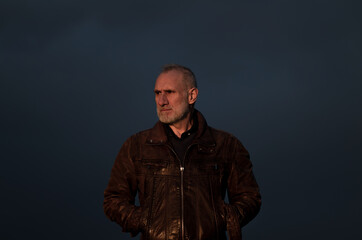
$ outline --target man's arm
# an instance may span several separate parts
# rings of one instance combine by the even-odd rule
[[[258,186],[252,171],[252,164],[249,157],[249,154],[239,140],[234,137],[232,137],[228,146],[230,146],[229,150],[229,159],[231,163],[227,189],[228,191],[229,204],[225,205],[227,228],[230,239],[239,239],[241,236],[241,227],[245,226],[249,222],[258,214],[261,204],[261,198]]]
[[[124,232],[131,232],[131,235],[136,235],[141,229],[140,225],[141,221],[141,208],[135,205],[135,197],[137,193],[137,182],[135,170],[131,154],[135,152],[132,149],[132,137],[125,142],[117,156],[111,172],[111,176],[107,187],[104,193],[104,203],[103,205],[106,216],[112,221],[114,221],[119,224]]]

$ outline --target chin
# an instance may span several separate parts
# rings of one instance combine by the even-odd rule
[[[180,119],[176,116],[172,116],[159,114],[159,119],[162,123],[169,124],[173,124],[179,121]]]
[[[163,123],[168,124],[172,124],[176,122],[174,119],[165,118],[163,117],[159,117],[159,120]]]

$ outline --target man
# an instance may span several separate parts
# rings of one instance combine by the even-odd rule
[[[226,229],[229,235],[229,239],[241,239],[241,228],[256,216],[260,208],[261,200],[258,187],[252,172],[252,165],[247,151],[235,137],[225,132],[209,127],[201,113],[194,108],[198,93],[195,77],[191,70],[183,66],[173,64],[165,66],[156,81],[154,92],[159,120],[153,128],[138,133],[130,137],[123,145],[117,157],[113,166],[109,183],[104,193],[104,210],[108,218],[122,226],[123,231],[130,232],[132,236],[142,233],[141,239],[161,240],[170,239],[226,239]],[[135,206],[135,197],[138,192],[140,206]],[[223,202],[227,190],[229,203]]]

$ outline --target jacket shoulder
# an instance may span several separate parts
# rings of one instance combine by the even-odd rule
[[[150,129],[147,129],[140,131],[133,135],[133,136],[138,137],[147,137],[151,132],[152,128],[148,128]]]
[[[125,142],[130,142],[139,141],[143,139],[146,139],[147,137],[150,133],[152,128],[148,129],[142,130],[128,137]]]
[[[238,140],[234,135],[230,133],[223,130],[218,129],[208,126],[210,127],[208,127],[212,134],[216,139],[220,138],[224,140],[228,139],[233,140]]]
[[[228,146],[225,148],[230,148],[237,149],[242,151],[247,152],[247,151],[242,142],[234,135],[228,132],[222,130],[216,129],[212,127],[209,127],[210,130],[216,142],[224,146]]]

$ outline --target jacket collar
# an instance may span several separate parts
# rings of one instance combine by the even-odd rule
[[[198,110],[194,109],[193,115],[195,113],[198,120],[198,127],[195,138],[194,139],[194,143],[206,146],[215,146],[215,141],[207,124],[206,120],[203,116]],[[151,130],[149,135],[147,136],[146,143],[151,144],[164,144],[168,142],[168,140],[164,126],[164,124],[159,121],[158,121]]]

